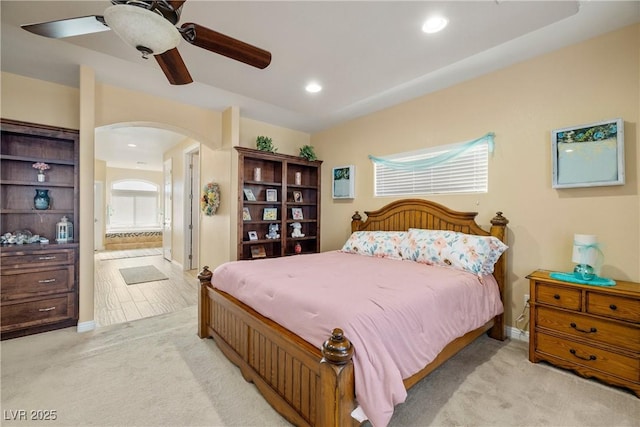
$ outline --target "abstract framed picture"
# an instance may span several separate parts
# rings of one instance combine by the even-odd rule
[[[620,118],[589,124],[558,129],[551,131],[552,155],[552,188],[568,188],[621,185],[625,184],[624,141],[624,121]]]
[[[335,199],[353,199],[355,196],[355,166],[352,165],[348,166],[335,167],[332,171],[332,197]]]

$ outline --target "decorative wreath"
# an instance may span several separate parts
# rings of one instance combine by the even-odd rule
[[[219,185],[215,183],[207,183],[203,189],[203,194],[201,198],[201,208],[204,214],[208,216],[216,215],[215,214],[220,204],[220,194]]]

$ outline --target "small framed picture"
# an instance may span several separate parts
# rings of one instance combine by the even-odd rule
[[[245,188],[244,190],[244,194],[247,200],[250,201],[256,201],[256,197],[255,196],[250,188]]]
[[[337,167],[332,169],[332,195],[334,199],[353,199],[355,196],[355,166],[353,165]]]
[[[264,208],[263,213],[263,220],[268,221],[273,221],[277,220],[277,208]]]
[[[277,190],[275,189],[267,189],[266,192],[266,201],[274,202],[277,201]]]
[[[256,245],[251,247],[251,252],[252,258],[265,258],[266,256],[266,251],[264,246],[260,245]]]
[[[245,221],[249,221],[252,219],[251,216],[250,212],[248,207],[243,207],[243,220]]]
[[[258,236],[256,231],[248,231],[248,236],[250,241],[258,240]]]
[[[303,212],[301,208],[292,208],[292,218],[295,220],[303,220]]]
[[[299,203],[303,202],[303,196],[301,191],[293,191],[293,198],[294,202]]]

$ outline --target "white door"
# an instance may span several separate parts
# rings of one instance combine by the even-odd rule
[[[104,243],[103,241],[105,228],[104,227],[104,219],[105,215],[104,208],[104,184],[100,181],[95,181],[94,184],[94,250],[98,251],[104,249]]]
[[[163,230],[163,254],[164,258],[170,261],[172,260],[172,161],[170,157],[164,163],[163,172],[164,194]]]

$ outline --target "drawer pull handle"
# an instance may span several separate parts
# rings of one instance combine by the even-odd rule
[[[41,260],[51,260],[56,259],[56,256],[42,256],[37,259]]]
[[[589,357],[587,357],[581,356],[577,354],[576,350],[572,349],[569,349],[570,353],[576,357],[581,359],[583,360],[592,361],[596,360],[596,356],[594,355],[589,355]]]
[[[617,306],[614,304],[610,304],[609,308],[612,310],[617,310]]]
[[[588,330],[578,328],[576,324],[572,322],[573,323],[570,323],[571,328],[583,333],[596,333],[597,331],[598,330],[594,327],[592,327]]]
[[[56,279],[54,278],[50,279],[47,279],[39,280],[38,283],[51,283],[56,281]]]
[[[37,311],[42,312],[46,312],[50,311],[55,310],[56,307],[54,306],[46,308],[41,308]]]
[[[561,299],[560,298],[560,295],[558,294],[554,294],[553,298],[557,300]]]

